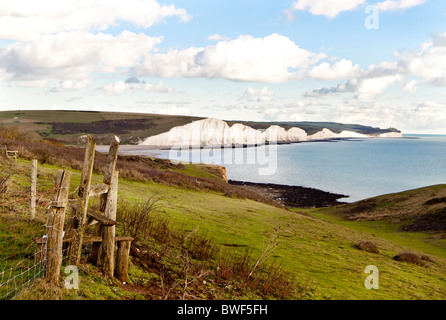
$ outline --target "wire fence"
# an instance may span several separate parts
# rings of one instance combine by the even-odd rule
[[[44,277],[46,272],[48,249],[45,239],[47,233],[57,225],[48,225],[47,212],[52,203],[52,198],[56,187],[49,185],[38,187],[35,195],[36,213],[34,217],[31,216],[31,165],[8,160],[0,159],[1,163],[0,180],[0,300],[14,299],[33,283],[35,279]],[[45,176],[47,182],[50,176],[55,176],[54,173],[38,168],[38,175]]]

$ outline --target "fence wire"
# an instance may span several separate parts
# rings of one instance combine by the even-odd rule
[[[30,286],[34,280],[45,276],[45,267],[48,262],[46,258],[48,254],[45,239],[46,235],[50,229],[57,226],[47,225],[47,212],[52,202],[52,198],[55,188],[37,188],[36,203],[36,215],[34,219],[30,219],[30,205],[31,201],[30,186],[30,165],[7,160],[0,158],[0,277],[0,300],[14,299]],[[48,175],[48,171],[43,172],[39,167],[38,173]]]

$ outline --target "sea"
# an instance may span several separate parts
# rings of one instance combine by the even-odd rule
[[[240,148],[179,150],[155,150],[122,151],[122,153],[147,155],[155,153],[157,157],[179,161],[199,162],[226,166],[228,180],[232,180],[300,186],[314,188],[346,196],[339,201],[352,202],[380,195],[408,190],[436,184],[446,184],[446,135],[404,135],[403,138],[375,138],[322,141]]]

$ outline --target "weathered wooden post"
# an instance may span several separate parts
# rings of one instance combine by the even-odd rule
[[[46,277],[49,282],[55,284],[59,283],[60,269],[62,262],[62,254],[63,232],[65,215],[68,199],[69,188],[70,184],[71,172],[67,170],[59,170],[56,179],[56,190],[50,210],[47,222],[47,233],[46,250],[47,254],[46,259]]]
[[[37,183],[37,159],[33,159],[31,162],[31,195],[30,214],[30,218],[34,220],[36,213],[36,203]]]
[[[114,271],[114,260],[115,238],[115,225],[107,226],[102,225],[101,228],[102,239],[100,253],[99,264],[105,276],[109,277],[113,277]],[[104,214],[108,219],[116,220],[117,199],[118,183],[118,171],[114,171],[108,193]]]
[[[123,282],[127,282],[128,280],[128,271],[129,257],[130,249],[132,238],[127,239],[129,240],[122,240],[117,242],[117,255],[116,260],[115,277],[119,280]]]
[[[76,210],[73,210],[73,214],[71,224],[71,242],[69,258],[69,264],[74,265],[78,265],[80,261],[83,238],[89,199],[89,195],[94,161],[95,147],[96,143],[91,135],[87,135],[84,160],[81,177],[81,181],[78,192],[79,198],[76,206]]]
[[[103,184],[109,185],[109,189],[112,182],[113,174],[115,170],[118,154],[120,141],[115,135],[112,140],[109,148],[108,157],[108,163],[104,173]],[[98,264],[98,259],[100,259],[100,251],[101,243],[93,243],[92,249],[90,255],[90,262],[94,264]],[[99,211],[105,214],[108,199],[109,197],[109,192],[108,192],[101,195],[100,198]],[[103,227],[101,224],[98,224],[95,231],[95,236],[101,236],[102,231]]]

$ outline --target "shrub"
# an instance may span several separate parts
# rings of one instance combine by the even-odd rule
[[[146,239],[151,228],[153,228],[153,215],[158,209],[157,203],[161,198],[155,195],[150,197],[145,203],[132,203],[128,200],[120,203],[117,212],[117,219],[121,224],[123,231],[123,233],[133,237],[137,241]]]
[[[360,241],[360,242],[355,245],[355,246],[357,249],[372,253],[380,253],[376,244],[370,241]]]
[[[404,252],[397,254],[393,259],[397,261],[409,263],[417,265],[424,265],[423,261],[422,260],[417,254],[410,252]]]

